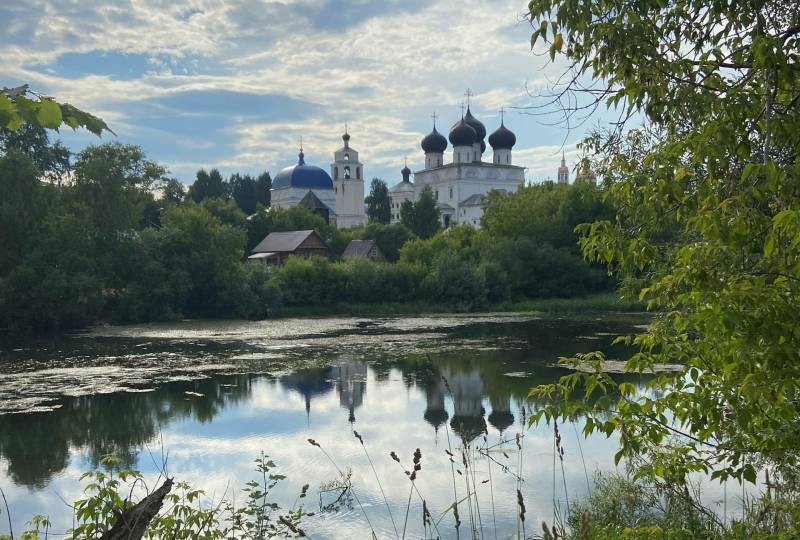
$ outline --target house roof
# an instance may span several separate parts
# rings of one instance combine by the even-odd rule
[[[376,245],[374,240],[352,240],[348,245],[342,255],[343,258],[358,257],[367,257],[372,249]]]
[[[469,197],[463,201],[459,203],[459,206],[482,206],[485,200],[485,196],[481,194],[474,194]]]
[[[252,253],[269,253],[292,252],[296,250],[309,236],[318,234],[313,230],[305,230],[301,231],[277,232],[271,233],[265,238],[253,249]]]
[[[312,191],[308,191],[298,204],[313,211],[314,210],[322,209],[323,210],[330,210],[330,208],[318,198],[318,196]]]
[[[440,202],[436,202],[436,207],[441,211],[449,212],[453,212],[455,210],[454,207],[446,203]]]

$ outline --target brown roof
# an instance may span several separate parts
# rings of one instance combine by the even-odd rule
[[[373,247],[376,247],[375,240],[352,240],[348,245],[342,255],[342,258],[359,257],[368,257]],[[380,253],[379,248],[378,251]]]
[[[253,249],[252,253],[268,253],[293,252],[305,241],[312,235],[316,236],[324,246],[324,242],[314,230],[305,230],[303,231],[275,232],[271,233],[265,238]]]

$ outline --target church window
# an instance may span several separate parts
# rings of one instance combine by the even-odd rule
[[[344,159],[345,161],[349,161],[350,157],[349,153],[345,153],[344,155]]]
[[[334,179],[338,179],[338,167],[335,167],[334,170]]]
[[[343,183],[342,185],[342,194],[344,195],[345,190],[345,186]]]
[[[346,179],[350,179],[351,175],[351,171],[349,166],[345,166],[344,169],[344,178]]]
[[[452,185],[449,189],[449,197],[452,201],[453,197],[453,190]]]
[[[510,155],[507,154],[506,159],[507,163],[510,163]]]
[[[360,168],[361,167],[356,167],[356,177],[357,179],[361,179]]]
[[[437,189],[435,192],[435,200],[439,201],[439,193]]]

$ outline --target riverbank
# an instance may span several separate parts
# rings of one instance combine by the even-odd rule
[[[620,300],[618,293],[612,292],[569,298],[528,299],[484,305],[477,309],[464,306],[421,302],[351,303],[338,303],[330,305],[293,307],[292,306],[281,307],[277,314],[280,318],[323,316],[351,316],[366,317],[427,315],[441,313],[527,313],[538,312],[550,314],[557,313],[565,314],[595,312],[616,312],[625,313],[646,311],[643,303]]]

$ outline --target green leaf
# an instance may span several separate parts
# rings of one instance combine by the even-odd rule
[[[62,119],[62,113],[58,104],[50,98],[41,98],[36,113],[36,118],[40,125],[45,128],[56,129],[61,125]]]

